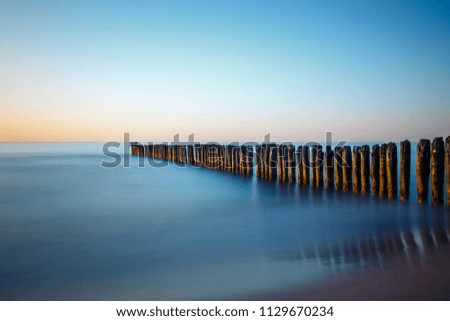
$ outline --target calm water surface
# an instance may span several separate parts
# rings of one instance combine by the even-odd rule
[[[338,279],[386,265],[394,257],[406,260],[412,250],[425,258],[430,248],[447,247],[449,232],[448,210],[442,207],[418,206],[414,200],[405,203],[346,193],[338,193],[264,181],[206,169],[180,168],[172,164],[164,168],[137,168],[138,158],[131,157],[131,168],[106,169],[100,166],[102,160],[110,160],[101,154],[101,144],[0,144],[0,299],[5,300],[129,300],[164,300],[229,299],[290,287],[305,288],[330,277]]]

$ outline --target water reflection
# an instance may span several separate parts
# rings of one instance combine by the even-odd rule
[[[305,261],[315,261],[318,266],[330,267],[334,274],[344,274],[353,273],[357,270],[365,270],[369,268],[383,268],[395,261],[404,261],[411,265],[422,265],[429,255],[442,250],[444,254],[449,248],[450,229],[448,217],[444,213],[435,211],[426,207],[419,207],[417,212],[418,218],[418,224],[412,225],[412,220],[402,220],[398,226],[391,226],[386,230],[344,236],[335,239],[319,240],[306,245],[300,245],[288,249],[266,250],[267,259],[272,260]]]

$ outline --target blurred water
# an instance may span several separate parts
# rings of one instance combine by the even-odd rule
[[[443,207],[420,206],[413,200],[404,203],[348,193],[339,193],[265,181],[202,168],[181,168],[172,164],[164,168],[137,168],[138,158],[131,156],[131,168],[120,167],[112,169],[100,167],[102,160],[108,160],[101,153],[101,144],[0,144],[0,299],[5,300],[79,300],[166,300],[225,299],[290,287],[305,287],[331,276],[338,278],[385,265],[393,257],[401,257],[406,260],[409,251],[415,251],[425,258],[431,247],[447,246],[449,233],[448,210]]]

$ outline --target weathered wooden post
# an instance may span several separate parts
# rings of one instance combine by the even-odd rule
[[[223,171],[227,171],[227,145],[221,145],[221,149],[222,165],[221,170]]]
[[[280,158],[279,158],[282,162],[281,171],[282,169],[282,175],[281,175],[283,183],[284,182],[286,182],[288,178],[288,154],[287,156],[288,150],[288,145],[282,144],[283,147],[278,151],[282,153]]]
[[[386,154],[387,146],[386,144],[382,144],[380,148],[380,165],[379,169],[380,173],[379,190],[379,196],[381,197],[386,196],[387,192],[387,183],[386,162]]]
[[[221,145],[217,144],[212,145],[214,146],[213,150],[214,154],[214,160],[213,158],[214,163],[213,168],[216,170],[220,170],[221,163],[220,156],[220,146]]]
[[[234,145],[229,145],[230,147],[230,155],[231,167],[230,172],[234,173],[236,169],[237,164],[236,155],[236,146]]]
[[[372,195],[375,195],[374,196],[379,194],[380,184],[380,145],[376,144],[372,146],[371,160],[371,164],[370,173],[372,185]]]
[[[421,139],[418,144],[417,148],[416,157],[416,181],[418,197],[418,203],[426,203],[428,200],[428,189],[430,169],[430,140],[426,139]]]
[[[253,173],[254,161],[254,157],[253,146],[249,145],[247,146],[246,146],[247,164],[247,170],[246,174],[248,175],[252,175]]]
[[[210,144],[209,147],[209,159],[210,157],[209,166],[210,164],[209,168],[212,169],[216,169],[216,148],[215,144]]]
[[[199,153],[199,159],[201,162],[200,166],[202,167],[206,167],[206,148],[205,144],[200,144]]]
[[[209,142],[207,145],[207,151],[206,149],[207,155],[207,168],[209,168],[209,170],[212,166],[212,161],[213,157],[212,150],[212,146]]]
[[[292,144],[288,144],[286,148],[286,155],[285,153],[286,158],[287,178],[288,182],[292,184],[295,180],[295,148]]]
[[[433,141],[431,149],[431,176],[432,198],[432,205],[437,205],[443,203],[444,193],[443,188],[444,184],[444,180],[445,164],[444,165],[445,157],[445,151],[444,142],[442,137],[436,137]]]
[[[334,154],[332,150],[330,145],[327,145],[326,148],[325,157],[324,155],[325,161],[325,187],[326,189],[330,189],[334,188]]]
[[[262,148],[263,148],[262,153],[262,177],[265,179],[269,179],[269,172],[270,154],[269,147],[267,143],[263,143]]]
[[[267,145],[266,143],[263,143],[262,146],[261,162],[262,176],[263,179],[267,179],[268,177],[268,163],[269,155]]]
[[[388,198],[393,198],[397,197],[397,162],[398,164],[397,157],[397,147],[395,143],[390,142],[387,146],[386,155],[386,163],[387,185],[387,190]]]
[[[278,172],[277,170],[278,177],[278,181],[284,181],[285,175],[285,171],[284,152],[284,147],[286,147],[282,144],[278,145],[277,146],[277,158]]]
[[[318,150],[317,145],[312,145],[310,150],[310,154],[311,158],[310,157],[311,177],[311,186],[316,186],[316,180],[317,182],[316,175],[316,170],[317,156]]]
[[[229,145],[224,145],[223,148],[223,170],[227,172],[230,170],[229,150]]]
[[[264,178],[264,173],[265,153],[264,143],[263,142],[260,146],[260,151],[259,160],[260,164],[259,162],[260,173],[259,178],[260,176],[263,180]]]
[[[221,146],[222,150],[222,171],[227,171],[227,145],[223,145]]]
[[[255,157],[256,167],[256,176],[259,177],[261,176],[261,145],[259,144],[257,144],[255,148],[255,153],[256,159]]]
[[[295,155],[297,171],[297,182],[300,186],[302,184],[303,180],[302,161],[302,152],[303,146],[301,145],[299,145],[296,150],[296,155]]]
[[[241,175],[245,175],[246,173],[247,159],[246,146],[242,145],[240,147],[240,167],[239,172]]]
[[[335,176],[335,191],[342,190],[343,182],[342,158],[342,147],[335,146],[334,158],[334,162],[335,166],[334,172]]]
[[[220,148],[221,150],[221,145],[219,144],[214,144],[215,148],[214,152],[215,156],[215,160],[214,169],[219,170],[221,169],[222,160],[221,159],[221,153]]]
[[[207,165],[207,161],[206,144],[201,144],[201,151],[202,167],[206,167]]]
[[[323,170],[324,154],[322,150],[322,146],[320,145],[316,145],[317,151],[316,155],[315,168],[314,167],[316,182],[315,186],[318,187],[322,187],[323,185]]]
[[[410,189],[410,183],[411,161],[411,143],[407,140],[400,142],[400,199],[403,201],[409,199]]]
[[[210,170],[212,167],[213,159],[213,155],[212,144],[208,143],[210,144],[207,144],[207,166]]]
[[[360,156],[361,151],[361,147],[357,146],[353,147],[352,163],[353,181],[353,192],[357,193],[361,191],[361,154]]]
[[[221,145],[219,144],[215,144],[216,149],[215,152],[216,159],[215,162],[215,169],[217,170],[221,170],[222,168],[223,161],[222,160]]]
[[[186,147],[187,146],[183,145],[181,147],[181,156],[182,160],[181,158],[182,163],[186,163],[187,160],[186,155]]]
[[[236,158],[237,162],[236,173],[239,174],[241,173],[242,161],[241,148],[242,147],[238,144],[236,148]]]
[[[350,146],[343,146],[342,151],[342,183],[343,187],[342,188],[345,192],[350,190],[351,189],[352,181],[352,155]]]
[[[307,186],[305,185],[309,185],[310,181],[310,165],[309,146],[305,144],[302,148],[301,154],[302,160],[301,162],[302,166],[302,185]]]
[[[213,168],[214,164],[214,151],[213,144],[208,144],[207,152],[208,154],[208,168],[211,169]]]
[[[194,151],[195,149],[195,163],[197,167],[201,167],[202,165],[201,148],[201,144],[195,144]]]
[[[446,167],[446,201],[447,207],[450,207],[450,137],[449,135],[446,139],[445,155]]]
[[[194,149],[193,145],[189,144],[188,147],[188,162],[190,165],[194,165]]]
[[[277,148],[275,144],[268,144],[269,156],[269,160],[268,165],[269,163],[269,180],[273,180],[276,179],[277,175],[277,157],[278,152]]]
[[[361,168],[361,192],[365,194],[369,192],[370,190],[370,147],[367,145],[363,145],[361,148],[360,154]]]
[[[267,179],[267,148],[266,143],[263,143],[261,146],[261,160],[260,158],[261,164],[261,178],[266,179]]]

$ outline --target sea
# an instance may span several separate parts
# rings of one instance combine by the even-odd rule
[[[284,293],[294,293],[306,298],[312,289],[323,289],[323,298],[339,299],[346,287],[333,288],[333,284],[362,278],[372,280],[398,266],[415,282],[424,275],[434,275],[424,291],[412,294],[407,284],[400,284],[392,291],[381,282],[374,282],[362,291],[366,293],[376,290],[379,299],[450,299],[450,267],[444,263],[448,257],[450,229],[448,207],[417,204],[413,156],[410,200],[404,202],[350,192],[346,193],[263,180],[255,176],[245,176],[203,168],[197,168],[169,163],[165,166],[139,165],[140,158],[118,148],[121,164],[112,168],[101,165],[114,160],[102,153],[103,143],[0,143],[0,300],[222,300],[273,299]],[[349,299],[365,298],[363,294],[355,292]]]

